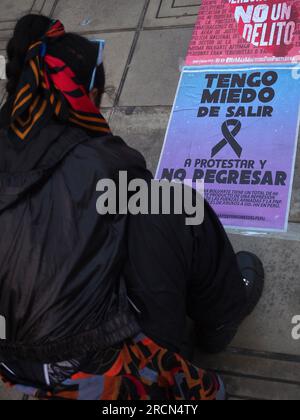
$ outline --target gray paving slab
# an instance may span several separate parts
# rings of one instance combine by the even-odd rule
[[[196,21],[201,1],[202,0],[150,0],[150,2],[144,23],[144,27],[147,28],[170,26],[189,25],[193,25]]]
[[[35,13],[44,14],[50,16],[56,3],[56,0],[24,0],[20,1],[16,0],[1,0],[0,29],[0,39],[8,39],[11,35],[16,22],[19,18],[25,14],[30,13]]]
[[[1,41],[0,39],[0,55],[1,55],[5,56],[6,54],[6,52],[7,40],[3,40]]]
[[[205,355],[197,353],[194,359],[195,364],[204,368],[217,371],[224,374],[224,373],[250,377],[256,377],[261,379],[265,379],[276,382],[280,381],[284,381],[288,383],[300,383],[300,358],[297,360],[281,360],[266,354],[262,355],[240,354],[232,351],[228,351],[219,355]]]
[[[14,21],[21,16],[26,13],[30,11],[34,5],[34,0],[22,0],[21,2],[18,0],[2,0],[1,3],[1,8],[0,21],[1,23],[7,21]]]
[[[47,16],[52,16],[54,10],[57,3],[58,3],[57,0],[35,0],[32,7],[31,13],[34,13],[43,14]],[[76,0],[74,2],[76,5]]]
[[[253,378],[245,378],[237,376],[227,375],[223,375],[223,379],[226,385],[226,388],[229,395],[239,397],[238,399],[247,399],[275,401],[283,400],[284,401],[289,401],[300,400],[300,387],[299,385],[276,382]]]
[[[144,7],[144,0],[75,0],[60,0],[54,11],[54,17],[61,19],[64,23],[68,31],[84,32],[91,31],[104,31],[117,29],[136,28],[139,22],[140,17]]]
[[[110,123],[113,130],[116,135],[121,135],[130,146],[139,150],[146,158],[149,169],[154,173],[159,159],[163,141],[170,114],[170,107],[145,108],[133,107],[129,108],[115,109],[114,111]]]
[[[106,42],[104,53],[104,59],[106,75],[106,91],[103,100],[103,107],[112,107],[114,104],[115,98],[119,88],[132,45],[135,32],[127,32],[121,33],[117,33],[108,33],[94,34],[87,38],[94,39],[104,39]]]
[[[173,103],[180,75],[179,69],[186,55],[189,43],[192,36],[192,28],[178,28],[176,29],[170,29],[150,31],[145,31],[141,33],[130,67],[123,89],[119,104],[122,106],[169,106]]]
[[[199,8],[201,4],[201,0],[176,0],[174,1],[172,0],[174,9],[179,8],[184,8],[194,6],[198,6],[198,8]],[[193,14],[195,11],[196,10],[193,10]]]

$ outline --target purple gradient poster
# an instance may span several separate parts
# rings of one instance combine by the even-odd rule
[[[215,210],[225,226],[250,230],[277,231],[287,230],[296,155],[299,123],[300,79],[297,69],[292,65],[214,67],[210,68],[196,67],[185,67],[182,73],[157,173],[157,178],[189,180],[205,179],[205,197]]]

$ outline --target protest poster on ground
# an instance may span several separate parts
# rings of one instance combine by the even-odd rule
[[[198,19],[186,61],[186,65],[190,66],[207,65],[215,65],[253,63],[286,63],[300,60],[299,56],[300,52],[300,0],[202,0]]]
[[[205,179],[205,196],[216,212],[225,226],[252,230],[283,231],[287,229],[296,154],[299,122],[300,86],[299,74],[293,65],[236,66],[186,67],[182,73],[157,173],[157,178],[189,180]]]

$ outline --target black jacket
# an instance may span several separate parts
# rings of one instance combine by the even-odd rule
[[[130,178],[151,178],[141,155],[126,145],[120,138],[111,136],[93,139],[80,129],[50,124],[29,144],[13,144],[2,130],[0,137],[0,314],[6,319],[6,340],[0,340],[0,358],[39,361],[46,363],[77,358],[87,350],[107,348],[139,332],[139,327],[134,314],[129,306],[122,273],[127,254],[125,237],[127,226],[127,216],[99,216],[96,211],[96,202],[99,195],[96,191],[96,183],[102,178],[117,178],[119,170],[127,170]]]

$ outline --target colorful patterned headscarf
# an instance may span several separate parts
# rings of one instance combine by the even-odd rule
[[[54,115],[59,121],[71,123],[100,135],[106,135],[111,132],[107,122],[98,109],[90,99],[85,87],[77,82],[76,76],[70,67],[61,59],[47,54],[47,43],[54,39],[65,35],[65,29],[60,21],[54,21],[43,39],[31,45],[28,51],[12,108],[10,128],[12,134],[22,141],[30,140],[46,121],[49,121]]]

